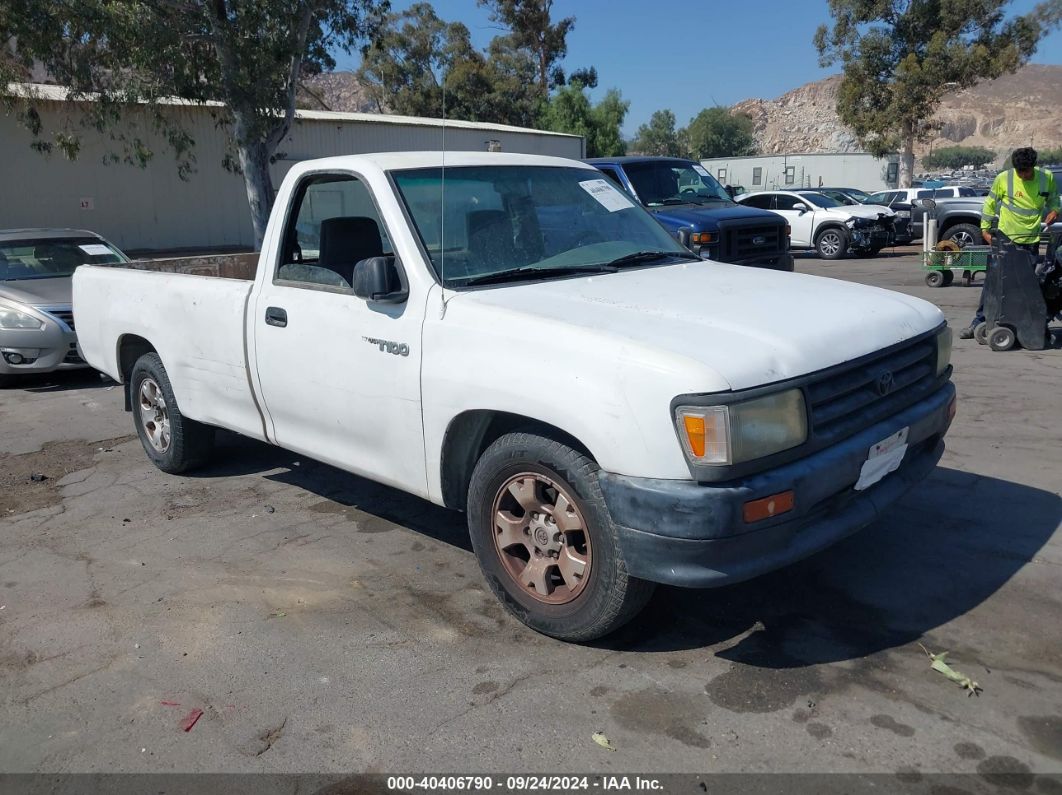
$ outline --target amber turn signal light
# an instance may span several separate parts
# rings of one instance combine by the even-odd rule
[[[774,517],[792,510],[795,502],[794,492],[791,490],[745,503],[743,509],[743,518],[746,523],[751,523]]]

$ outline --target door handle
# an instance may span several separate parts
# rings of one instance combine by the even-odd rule
[[[287,315],[286,310],[278,307],[267,307],[265,313],[265,324],[282,328],[287,326]]]

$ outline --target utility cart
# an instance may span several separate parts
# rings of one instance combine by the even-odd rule
[[[951,241],[942,241],[932,249],[923,252],[923,264],[926,284],[931,287],[943,287],[952,284],[957,274],[961,277],[963,284],[968,286],[974,282],[977,273],[985,273],[992,250],[988,245],[967,246],[961,249]]]

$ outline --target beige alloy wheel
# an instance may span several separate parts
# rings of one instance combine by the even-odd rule
[[[140,385],[138,396],[138,404],[142,425],[148,441],[157,452],[164,453],[169,449],[171,442],[171,430],[169,414],[165,398],[162,391],[156,381],[151,378],[145,378]]]
[[[525,594],[544,604],[559,605],[573,601],[580,595],[588,582],[592,564],[591,540],[587,525],[572,496],[554,481],[540,473],[523,472],[508,479],[497,492],[492,508],[494,545],[504,570]]]

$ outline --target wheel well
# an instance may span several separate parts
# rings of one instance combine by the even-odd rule
[[[125,401],[125,411],[131,411],[132,405],[130,378],[132,369],[138,359],[148,353],[156,352],[154,346],[144,338],[130,334],[121,337],[118,343],[118,366],[121,379],[124,385]]]
[[[964,224],[979,227],[979,223],[980,219],[976,219],[972,217],[957,216],[955,217],[946,218],[943,224],[940,228],[939,233],[942,234],[957,225]]]
[[[847,232],[845,225],[836,221],[828,221],[818,227],[815,233],[816,242],[823,232],[833,229],[836,229]]]
[[[555,426],[519,414],[488,410],[469,410],[452,419],[444,437],[441,461],[441,488],[445,506],[464,511],[469,486],[473,470],[478,460],[487,447],[499,438],[516,430],[531,430],[540,435],[568,445],[593,459],[593,455],[581,442],[570,434]]]

